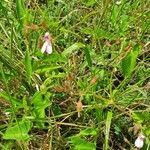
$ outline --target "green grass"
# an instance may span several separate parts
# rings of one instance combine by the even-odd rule
[[[150,97],[149,93],[150,89],[150,64],[149,43],[150,37],[149,2],[146,0],[132,0],[134,1],[122,0],[119,5],[115,1],[107,0],[48,0],[44,2],[36,0],[23,0],[9,1],[5,0],[0,2],[0,69],[0,145],[0,149],[5,150],[9,150],[14,149],[19,150],[30,149],[59,150],[63,149],[88,150],[102,149],[106,150],[127,149],[134,149],[134,142],[139,133],[143,133],[145,137],[143,150],[148,150],[150,146]],[[48,55],[40,53],[43,42],[43,37],[45,32],[49,32],[52,37],[53,54]],[[80,106],[77,105],[80,100]]]

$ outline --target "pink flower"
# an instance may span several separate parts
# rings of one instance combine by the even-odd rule
[[[44,41],[45,41],[41,49],[41,52],[44,53],[51,54],[52,52],[52,46],[50,34],[47,32],[46,32],[44,37]]]

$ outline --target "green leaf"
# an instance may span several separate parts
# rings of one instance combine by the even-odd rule
[[[63,62],[61,63],[66,62],[67,62],[67,59],[63,56],[61,54],[53,53],[50,55],[50,57],[44,59],[43,62],[49,63],[47,62]]]
[[[132,73],[133,72],[136,65],[136,60],[139,54],[140,50],[141,49],[139,45],[135,45],[137,46],[134,46],[133,50],[130,51],[127,55],[122,61],[121,64],[121,68],[123,73],[125,77],[130,77]]]
[[[147,125],[147,126],[143,128],[143,130],[146,136],[149,137],[149,141],[150,139],[150,125]]]
[[[50,107],[51,103],[49,99],[51,95],[49,94],[51,93],[46,93],[42,94],[41,92],[36,92],[33,97],[32,100],[32,104],[34,105],[33,114],[34,115],[36,119],[44,119],[45,117],[45,110],[49,105]],[[38,123],[39,127],[44,126],[43,122],[39,120]]]
[[[67,55],[71,54],[72,53],[76,50],[80,50],[78,49],[85,47],[85,45],[81,43],[75,43],[68,48],[63,51],[62,55],[66,56]]]
[[[6,131],[3,136],[4,139],[12,139],[21,141],[22,140],[24,141],[29,139],[29,135],[28,132],[30,131],[31,127],[31,122],[26,120],[23,121],[16,123],[17,124],[11,127],[8,127]]]
[[[119,33],[120,31],[120,35],[124,36],[125,35],[127,28],[128,30],[129,20],[129,16],[127,15],[122,15],[120,19],[121,19],[120,27],[118,28],[120,28]]]
[[[144,112],[132,112],[132,117],[134,120],[135,121],[139,123],[150,122],[150,113],[146,111],[142,111]]]
[[[16,10],[17,16],[19,20],[21,27],[23,24],[26,12],[25,9],[24,0],[16,0]]]
[[[86,4],[84,4],[88,7],[93,7],[94,5],[95,3],[96,5],[97,0],[86,0]]]
[[[32,100],[32,104],[34,104],[34,106],[40,106],[42,104],[43,100],[41,92],[37,92],[33,95]]]
[[[16,99],[11,96],[11,100],[10,102],[10,98],[8,94],[4,91],[0,92],[0,97],[4,98],[4,100],[8,101],[10,104],[12,102],[14,106],[21,106],[22,105],[21,101],[20,101]]]
[[[30,58],[29,50],[26,50],[25,60],[26,74],[27,78],[29,83],[31,83],[32,71],[31,56]]]
[[[73,145],[75,150],[95,150],[96,148],[96,147],[95,143],[92,143],[80,138],[81,137],[75,136],[71,137],[70,136],[70,141],[69,142]]]
[[[107,115],[106,123],[105,136],[105,141],[104,150],[108,150],[109,144],[108,146],[109,140],[109,136],[110,128],[112,117],[112,112],[108,112]]]
[[[81,130],[79,134],[77,135],[82,136],[90,136],[88,135],[96,136],[97,134],[97,129],[93,128],[86,128],[85,130]]]
[[[114,5],[112,10],[111,19],[112,24],[115,26],[116,24],[117,19],[120,9],[117,5]]]
[[[63,67],[61,66],[51,66],[43,65],[45,66],[41,66],[34,72],[39,73],[43,73],[48,71],[52,71],[56,69]]]

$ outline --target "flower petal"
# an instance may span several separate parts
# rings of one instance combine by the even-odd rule
[[[51,43],[48,43],[46,48],[46,52],[47,54],[51,54],[52,52],[52,47]]]
[[[42,54],[46,51],[48,43],[49,42],[45,41],[41,49],[41,52]]]

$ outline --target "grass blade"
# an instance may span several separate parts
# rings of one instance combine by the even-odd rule
[[[22,0],[16,0],[16,11],[19,22],[22,27],[24,20],[23,22],[25,15],[25,8],[24,1]]]
[[[109,144],[108,145],[109,140],[109,136],[110,128],[112,117],[112,112],[108,112],[107,115],[106,124],[105,137],[105,141],[104,150],[108,150]]]
[[[31,83],[32,71],[31,58],[29,52],[29,50],[26,50],[25,60],[26,74],[29,84]]]
[[[80,49],[81,48],[82,48],[86,46],[82,43],[74,43],[74,44],[70,46],[70,47],[65,50],[64,49],[63,55],[65,56],[69,54],[70,54],[76,50]]]

